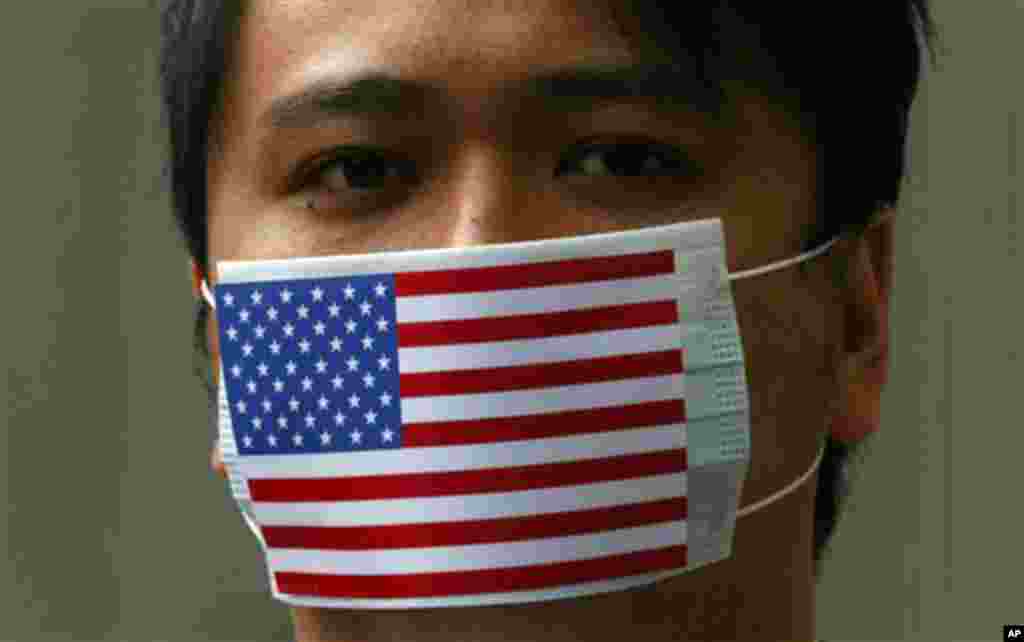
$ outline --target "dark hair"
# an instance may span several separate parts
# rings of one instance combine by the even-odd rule
[[[613,2],[619,20],[631,20],[655,48],[696,62],[706,82],[718,88],[726,78],[754,84],[791,109],[819,149],[819,169],[823,170],[824,142],[826,138],[833,153],[827,184],[819,171],[816,226],[804,249],[811,249],[839,233],[852,238],[862,233],[874,211],[897,202],[905,172],[905,150],[910,108],[917,91],[924,44],[930,49],[936,34],[926,0],[891,0],[842,5],[819,2],[792,3],[786,7],[758,0],[707,0],[703,3],[668,0]],[[161,3],[161,91],[170,136],[169,173],[174,214],[190,254],[207,274],[207,159],[213,119],[219,108],[223,79],[229,64],[230,46],[239,23],[242,3],[219,0],[166,0]],[[857,444],[846,445],[829,437],[818,477],[815,516],[814,557],[817,569],[834,529],[847,492],[847,463]],[[198,372],[212,398],[214,393],[207,375],[209,362],[205,331],[208,310],[202,302],[197,304],[194,333]]]

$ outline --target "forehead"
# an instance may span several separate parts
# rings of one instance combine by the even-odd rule
[[[606,2],[565,0],[509,0],[502,2],[480,0],[259,0],[251,3],[242,19],[231,78],[236,96],[245,98],[243,111],[251,116],[267,108],[274,97],[298,91],[320,79],[371,70],[423,81],[440,83],[468,104],[487,96],[491,88],[505,81],[547,69],[587,63],[627,63],[637,59],[636,47],[621,35]]]

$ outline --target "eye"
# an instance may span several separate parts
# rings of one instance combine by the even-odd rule
[[[354,219],[393,207],[408,195],[415,178],[415,164],[406,158],[386,150],[361,147],[345,147],[331,150],[300,165],[291,175],[289,192],[303,192],[305,205],[308,209],[319,212],[345,211]]]
[[[307,192],[306,203],[309,209],[325,212],[336,210],[347,211],[351,214],[377,212],[397,205],[410,194],[417,175],[415,163],[407,158],[385,150],[361,147],[346,147],[333,150],[300,166],[293,174],[292,190]],[[555,171],[555,178],[577,174],[581,177],[569,181],[587,189],[585,198],[608,205],[621,196],[635,197],[635,191],[601,178],[616,177],[618,183],[627,183],[629,179],[643,181],[644,197],[649,201],[658,197],[675,198],[681,185],[679,178],[693,178],[701,175],[701,168],[676,147],[646,140],[636,142],[620,143],[586,143],[574,149],[559,162]],[[660,177],[676,179],[666,182],[654,182]],[[616,204],[619,209],[627,206]]]
[[[570,169],[577,165],[582,169],[581,174],[586,177],[617,176],[691,176],[700,172],[699,167],[691,161],[679,150],[670,145],[644,143],[610,144],[586,144],[559,163],[555,176],[574,173]]]
[[[307,178],[304,182],[311,186],[319,186],[330,192],[339,193],[350,191],[370,192],[405,182],[413,173],[412,162],[377,151],[363,148],[349,148],[334,153],[326,159],[314,163],[313,167],[301,173]]]

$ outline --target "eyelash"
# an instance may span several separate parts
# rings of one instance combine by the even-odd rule
[[[644,166],[641,176],[649,178],[659,176],[690,177],[700,174],[700,167],[692,161],[678,148],[660,143],[641,142],[637,143],[584,143],[557,164],[556,176],[562,176],[573,163],[585,162],[589,170],[605,172],[594,175],[580,174],[590,178],[615,177],[615,171],[631,163],[634,168],[640,166],[640,161],[648,161],[653,157],[659,158],[657,166]],[[331,194],[340,194],[344,192],[370,194],[381,191],[365,185],[364,177],[353,179],[351,170],[368,163],[373,169],[380,169],[381,165],[391,165],[390,169],[399,168],[398,172],[373,173],[370,182],[375,178],[408,180],[416,176],[412,162],[402,158],[386,159],[387,154],[373,148],[345,147],[309,167],[297,171],[298,179],[292,182],[296,190],[312,188],[321,189]],[[324,181],[326,173],[336,167],[341,168],[348,188],[340,191],[327,187]],[[621,177],[636,177],[635,173],[625,173]],[[601,162],[602,157],[610,162]]]

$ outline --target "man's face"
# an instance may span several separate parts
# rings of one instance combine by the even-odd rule
[[[784,109],[740,83],[731,83],[721,118],[715,118],[684,97],[694,82],[682,76],[676,85],[683,97],[669,102],[640,97],[566,102],[514,91],[530,76],[580,67],[626,67],[652,61],[647,51],[621,33],[601,3],[564,0],[481,2],[442,0],[255,0],[245,15],[229,72],[209,170],[209,261],[216,281],[216,262],[462,246],[555,238],[719,217],[724,223],[730,271],[743,270],[796,255],[815,217],[817,152]],[[760,499],[802,474],[817,451],[815,440],[826,427],[831,402],[842,397],[837,378],[844,352],[844,300],[823,257],[809,264],[807,276],[792,268],[737,282],[733,285],[751,390],[752,462],[743,497]],[[287,99],[313,89],[341,85],[371,72],[413,82],[428,89],[409,93],[399,110],[351,113],[320,102],[320,111]],[[342,159],[358,146],[369,166]],[[217,338],[212,321],[209,336],[216,364]],[[583,142],[603,145],[584,155]]]

